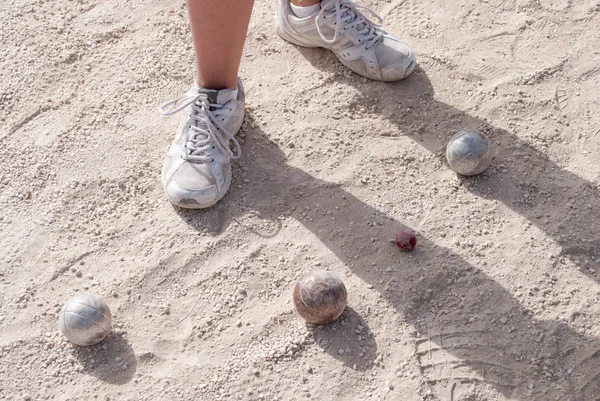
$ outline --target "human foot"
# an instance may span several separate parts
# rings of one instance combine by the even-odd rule
[[[161,115],[170,115],[183,110],[184,116],[166,156],[162,171],[162,185],[167,196],[172,203],[183,208],[198,209],[211,207],[224,197],[231,184],[231,159],[239,159],[241,152],[240,145],[234,136],[242,125],[244,114],[245,93],[238,79],[238,91],[233,91],[229,89],[215,90],[204,89],[194,85],[185,96],[166,103],[160,106]]]
[[[323,0],[320,10],[307,17],[300,18],[295,15],[291,8],[289,0],[278,0],[278,7],[275,19],[276,32],[284,39],[299,46],[308,47],[323,47],[333,51],[343,65],[361,76],[374,80],[385,81],[396,81],[406,78],[413,70],[416,65],[414,54],[407,45],[388,33],[361,13],[359,9],[365,10],[381,23],[381,18],[368,8],[347,0]]]

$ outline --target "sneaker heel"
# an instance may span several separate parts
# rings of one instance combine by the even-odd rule
[[[294,37],[285,31],[282,26],[278,24],[276,27],[276,33],[283,39],[295,45],[302,47],[307,47],[311,48],[320,47],[311,43],[305,42],[300,41],[299,39]]]

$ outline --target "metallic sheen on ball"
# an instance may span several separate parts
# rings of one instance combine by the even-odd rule
[[[111,329],[111,324],[112,314],[105,302],[94,294],[83,294],[72,297],[68,300],[60,312],[59,319],[59,328],[68,340],[75,344],[82,346],[94,345],[104,339]]]
[[[335,320],[341,315],[345,308],[347,303],[347,292],[341,278],[328,271],[322,270],[315,270],[300,277],[293,290],[293,301],[297,311],[308,323],[315,324],[327,324]]]
[[[468,130],[459,132],[451,138],[447,146],[446,153],[447,160],[451,168],[460,175],[470,176],[479,174],[488,168],[491,162],[492,156],[492,151],[486,136],[479,132],[474,130]]]

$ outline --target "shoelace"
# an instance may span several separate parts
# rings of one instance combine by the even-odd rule
[[[382,18],[373,11],[366,7],[348,0],[332,0],[324,3],[315,20],[318,32],[322,39],[327,43],[334,43],[342,30],[357,29],[358,37],[362,38],[368,41],[366,45],[369,49],[379,41],[383,33],[375,28],[381,27],[383,22]],[[335,14],[336,21],[334,34],[333,38],[329,39],[322,33],[319,22],[320,20],[329,18],[330,14]],[[362,14],[359,9],[367,11],[378,22],[375,23]],[[333,11],[329,6],[335,2],[335,8]],[[361,30],[360,25],[364,25]]]
[[[206,94],[198,94],[196,95],[187,95],[165,103],[158,108],[162,115],[172,115],[182,110],[191,104],[192,110],[190,118],[196,123],[191,124],[185,133],[185,145],[186,151],[185,156],[186,160],[194,162],[204,162],[215,161],[212,157],[206,154],[208,150],[213,149],[215,145],[225,154],[229,155],[230,159],[238,159],[241,155],[241,148],[239,143],[232,134],[227,131],[222,125],[218,123],[218,119],[224,111],[224,105],[210,103]],[[234,143],[234,152],[230,147],[230,142]]]

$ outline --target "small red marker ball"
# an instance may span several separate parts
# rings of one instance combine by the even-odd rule
[[[415,234],[409,230],[404,229],[399,231],[396,236],[394,242],[398,248],[404,251],[411,251],[416,246],[417,240]]]

